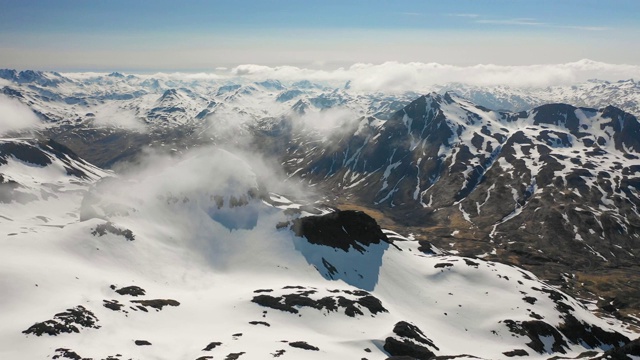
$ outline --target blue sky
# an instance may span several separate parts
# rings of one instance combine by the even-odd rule
[[[486,63],[509,65],[570,62],[585,58],[612,63],[640,64],[640,0],[468,0],[446,1],[412,0],[335,0],[315,1],[289,0],[178,1],[110,0],[0,0],[0,67],[69,70],[202,71],[241,64],[286,65],[327,68],[349,65],[356,62],[377,63],[388,61],[411,62],[436,62],[459,65]]]

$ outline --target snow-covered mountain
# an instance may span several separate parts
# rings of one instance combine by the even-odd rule
[[[148,145],[183,150],[199,143],[241,142],[249,134],[278,126],[285,119],[314,124],[322,129],[336,115],[351,119],[363,116],[374,116],[384,119],[410,102],[416,95],[410,92],[402,95],[355,93],[343,88],[334,88],[306,81],[283,83],[273,80],[255,82],[240,78],[218,79],[214,78],[194,79],[187,77],[168,78],[164,76],[109,74],[61,74],[53,72],[1,70],[0,75],[0,95],[21,101],[42,120],[41,132],[45,136],[66,144],[86,156],[87,160],[102,166],[107,166],[135,155],[135,149]],[[326,115],[325,110],[337,111]],[[187,136],[189,141],[181,142]]]
[[[136,75],[84,73],[61,74],[54,72],[2,70],[0,74],[0,87],[2,95],[20,101],[41,118],[43,135],[73,147],[90,161],[102,166],[110,166],[114,163],[133,156],[131,149],[150,144],[181,150],[190,146],[177,140],[187,136],[192,144],[230,141],[243,142],[239,139],[256,130],[271,129],[279,126],[283,120],[313,124],[322,128],[333,126],[332,119],[340,116],[355,119],[362,116],[385,120],[419,96],[416,92],[396,93],[369,93],[351,89],[348,83],[340,85],[302,81],[282,81],[274,80],[254,81],[241,77],[170,75]],[[512,111],[523,111],[548,103],[565,103],[584,107],[599,108],[613,105],[638,116],[639,110],[640,87],[632,80],[612,82],[595,80],[570,86],[560,86],[544,88],[519,88],[503,86],[474,86],[460,83],[425,85],[425,89],[443,94],[448,90],[481,106]],[[109,150],[99,152],[104,155],[95,157],[96,152],[85,150],[96,146]],[[334,110],[335,114],[328,114],[326,110]]]
[[[66,147],[51,140],[17,139],[0,139],[0,201],[4,208],[2,219],[5,231],[4,236],[11,236],[32,231],[37,228],[65,225],[78,220],[77,203],[83,197],[82,192],[91,184],[99,179],[110,176],[110,172],[97,168],[80,158]]]
[[[64,74],[29,70],[18,72],[14,70],[0,70],[0,85],[5,95],[19,99],[30,106],[45,119],[54,122],[97,122],[102,125],[109,124],[100,122],[100,116],[109,117],[109,110],[127,110],[139,121],[161,126],[170,123],[183,124],[217,111],[226,112],[216,107],[221,106],[232,114],[249,113],[253,118],[274,117],[293,111],[298,112],[330,108],[339,106],[348,108],[360,116],[368,115],[386,119],[392,112],[401,108],[417,96],[415,92],[408,91],[403,94],[365,93],[351,89],[348,85],[340,86],[313,83],[309,81],[283,82],[274,79],[254,82],[243,78],[168,76],[81,73]],[[613,82],[594,79],[584,83],[577,83],[570,86],[555,86],[543,88],[527,88],[503,86],[483,86],[455,83],[425,85],[425,89],[443,94],[449,90],[475,103],[489,108],[516,111],[526,110],[546,103],[566,103],[578,106],[597,108],[613,105],[636,115],[640,114],[640,86],[632,79]],[[112,104],[105,109],[104,104]]]
[[[637,119],[638,87],[632,80],[613,83],[594,81],[569,87],[523,89],[455,84],[433,86],[434,94],[364,93],[325,83],[159,75],[87,74],[1,70],[0,87],[0,116],[5,116],[5,103],[37,114],[42,126],[20,134],[16,125],[0,142],[0,232],[0,282],[0,358],[117,359],[261,359],[273,357],[359,359],[504,358],[513,356],[583,358],[639,356],[635,332],[640,324],[640,282],[637,278],[640,232],[640,125]]]
[[[544,105],[525,112],[513,113],[492,111],[451,95],[430,94],[419,98],[385,122],[365,117],[349,132],[325,146],[318,146],[316,142],[292,148],[287,165],[289,172],[302,175],[312,182],[317,181],[338,191],[357,194],[373,204],[399,207],[439,209],[459,204],[465,219],[471,223],[475,217],[483,217],[482,207],[490,206],[489,216],[512,219],[536,195],[550,188],[565,188],[582,202],[594,202],[592,212],[614,210],[627,201],[632,207],[629,212],[616,215],[621,218],[634,215],[638,199],[634,193],[640,149],[640,125],[634,116],[611,106],[599,110],[560,104]],[[508,187],[514,190],[500,191],[502,199],[490,194],[496,187]],[[508,200],[513,203],[504,214],[494,211]],[[497,178],[505,179],[496,184]]]
[[[530,266],[540,274],[578,292],[598,292],[599,282],[588,273],[598,270],[598,275],[616,282],[628,282],[627,277],[618,278],[620,269],[631,272],[636,270],[640,232],[640,199],[636,190],[640,179],[640,125],[634,116],[611,106],[599,110],[560,104],[551,104],[516,113],[492,111],[451,95],[430,94],[419,98],[385,122],[365,117],[349,131],[321,145],[314,137],[302,137],[298,145],[291,147],[285,165],[289,173],[336,195],[337,202],[354,203],[380,210],[403,226],[415,227],[425,233],[425,237],[469,255],[474,254]],[[637,289],[635,285],[624,290],[627,304],[637,302]],[[582,281],[559,273],[574,274],[585,270]]]
[[[201,121],[204,117],[214,115],[237,115],[245,113],[255,119],[266,117],[276,117],[293,112],[301,114],[312,111],[341,106],[353,111],[356,116],[377,114],[383,117],[403,106],[402,101],[409,101],[414,94],[398,96],[379,94],[356,94],[343,89],[324,86],[307,81],[290,83],[285,85],[276,80],[252,82],[239,78],[223,80],[205,79],[195,81],[183,78],[172,80],[113,73],[108,75],[94,74],[61,74],[52,72],[1,70],[0,78],[10,81],[1,88],[5,95],[18,99],[28,105],[46,121],[76,124],[80,122],[101,124],[101,116],[107,116],[116,109],[130,113],[139,121],[154,126],[179,125]],[[113,125],[127,126],[114,121]]]
[[[505,86],[474,86],[458,83],[448,84],[438,87],[438,92],[451,91],[477,104],[493,109],[516,111],[527,110],[534,107],[550,103],[565,103],[583,107],[600,108],[612,105],[640,117],[640,83],[631,79],[622,80],[615,82],[594,79],[587,82],[568,86],[554,86],[543,88],[521,88]]]
[[[607,351],[621,351],[636,336],[615,319],[599,319],[583,304],[518,267],[447,254],[427,244],[378,227],[374,220],[362,212],[303,207],[262,187],[261,176],[243,158],[220,149],[207,148],[176,158],[159,158],[135,171],[117,176],[99,172],[77,159],[72,163],[95,175],[78,182],[74,193],[61,187],[51,195],[76,205],[65,209],[67,221],[53,226],[26,226],[0,239],[0,275],[3,291],[0,300],[0,354],[2,358],[111,359],[262,359],[276,357],[303,359],[385,359],[395,355],[421,359],[477,356],[486,360],[528,355],[537,359],[556,355],[595,358]],[[3,157],[45,170],[57,166],[48,147],[32,144],[29,148],[53,161],[47,164],[17,155],[14,149],[3,149]],[[12,231],[16,202],[0,204],[3,231]],[[39,218],[58,219],[60,208],[38,206],[32,209]],[[0,167],[3,176],[17,178],[23,169]],[[74,155],[62,148],[56,159],[67,160]]]

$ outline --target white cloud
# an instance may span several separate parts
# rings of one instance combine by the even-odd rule
[[[246,196],[249,192],[258,189],[302,197],[310,192],[304,189],[296,182],[283,183],[286,177],[277,160],[264,158],[261,154],[235,148],[224,148],[208,146],[188,150],[184,153],[169,154],[150,149],[146,149],[141,156],[131,163],[121,163],[116,167],[117,177],[105,179],[99,183],[83,203],[84,218],[97,217],[146,216],[145,214],[157,214],[150,217],[153,222],[160,218],[163,226],[182,225],[186,231],[200,225],[192,212],[208,211],[217,207],[215,197],[222,195],[228,208],[231,195],[237,198]]]
[[[182,73],[178,72],[174,73],[165,73],[159,72],[152,75],[140,75],[140,77],[145,78],[154,78],[166,80],[192,80],[196,81],[205,80],[218,80],[222,78],[219,74],[213,73],[207,73],[203,72],[195,73]]]
[[[529,18],[515,18],[513,19],[480,19],[473,21],[479,24],[502,25],[530,26],[535,26],[548,28],[563,29],[579,30],[584,31],[606,31],[612,29],[608,27],[598,26],[590,26],[568,25],[559,25],[542,22],[535,19]]]
[[[610,30],[612,29],[608,27],[598,26],[558,26],[556,27],[562,28],[578,30],[593,31],[603,31]]]
[[[293,126],[299,126],[322,134],[326,138],[330,138],[354,131],[353,127],[359,122],[360,117],[356,112],[344,107],[327,108],[321,111],[309,111],[303,115],[292,117]]]
[[[486,19],[476,20],[475,23],[485,24],[508,25],[516,25],[539,26],[547,26],[548,24],[529,18],[516,18],[514,19],[504,19],[496,20]]]
[[[215,148],[201,148],[189,152],[181,156],[172,157],[151,152],[146,153],[146,157],[134,168],[130,168],[131,172],[125,172],[124,177],[136,182],[141,186],[135,190],[137,194],[142,194],[146,202],[160,195],[169,193],[186,195],[198,192],[220,195],[244,193],[250,188],[256,186],[255,174],[248,164],[240,157],[223,150]]]
[[[454,13],[452,14],[448,14],[446,15],[454,17],[471,18],[477,18],[481,16],[479,14],[469,13]]]
[[[603,80],[615,81],[623,79],[640,78],[640,66],[630,65],[609,64],[585,59],[572,63],[510,66],[486,64],[467,66],[459,66],[434,63],[410,62],[412,63],[387,62],[380,64],[370,64],[358,63],[346,68],[341,68],[334,70],[315,70],[290,66],[281,66],[273,67],[249,64],[237,66],[229,72],[233,76],[255,80],[272,78],[284,81],[295,81],[305,79],[339,86],[347,81],[351,81],[351,89],[358,91],[379,91],[386,92],[419,91],[428,91],[433,85],[457,82],[475,85],[506,85],[516,87],[544,87],[556,85],[570,85],[596,78]]]
[[[93,119],[93,124],[98,127],[110,127],[119,128],[136,132],[145,132],[146,128],[142,121],[136,117],[132,111],[118,108],[103,107],[96,111],[94,121]]]
[[[640,80],[640,65],[613,64],[584,59],[579,61],[556,64],[512,65],[481,64],[465,66],[431,62],[399,62],[393,61],[376,64],[368,63],[356,63],[348,67],[342,67],[335,69],[320,69],[291,66],[269,66],[254,64],[245,64],[227,69],[218,69],[213,73],[159,73],[152,75],[138,75],[142,78],[153,78],[217,83],[250,81],[260,81],[268,79],[277,79],[283,82],[292,82],[302,80],[308,80],[341,88],[347,81],[351,81],[352,91],[373,92],[401,92],[410,91],[423,92],[433,90],[433,86],[456,82],[482,86],[505,85],[515,87],[536,87],[540,88],[557,85],[571,85],[593,79],[614,81],[632,78]]]
[[[239,147],[246,147],[252,140],[250,133],[246,130],[246,126],[257,121],[252,116],[245,112],[241,111],[235,111],[236,109],[226,109],[209,114],[204,120],[206,129],[203,133],[215,140],[227,143]]]
[[[21,131],[34,128],[40,125],[41,123],[36,114],[25,105],[19,101],[8,97],[4,95],[0,95],[0,133],[3,134],[14,131]]]

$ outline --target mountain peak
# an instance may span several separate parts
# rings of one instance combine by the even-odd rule
[[[308,80],[302,80],[292,83],[292,87],[303,89],[320,89],[323,87],[320,85],[312,82]]]
[[[172,88],[173,89],[170,89],[166,90],[160,98],[159,101],[162,101],[174,99],[178,97],[178,92],[177,90]]]
[[[46,87],[56,87],[60,83],[70,81],[60,74],[55,72],[48,72],[29,70],[25,70],[18,72],[16,70],[6,69],[2,69],[0,72],[0,77],[20,84],[25,84],[34,83]]]
[[[0,78],[1,78],[14,81],[17,77],[17,71],[12,69],[0,69]]]
[[[271,79],[267,79],[267,80],[260,82],[256,82],[255,84],[263,87],[270,90],[284,90],[285,88],[279,80]]]

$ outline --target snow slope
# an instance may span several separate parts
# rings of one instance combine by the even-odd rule
[[[371,244],[358,237],[346,250],[299,235],[287,225],[311,213],[290,211],[291,201],[261,189],[258,177],[241,157],[218,149],[208,149],[179,158],[156,159],[148,167],[127,175],[77,183],[77,193],[61,188],[55,195],[74,216],[52,227],[38,227],[0,238],[0,309],[0,357],[10,359],[72,358],[115,359],[194,359],[221,358],[262,359],[276,357],[295,359],[385,359],[405,343],[437,355],[471,354],[488,360],[508,357],[503,353],[521,349],[534,358],[546,358],[555,353],[575,356],[587,350],[600,352],[625,343],[633,336],[618,321],[595,318],[580,302],[537,280],[532,274],[512,266],[448,255],[396,234],[392,243],[384,236]],[[23,211],[59,219],[60,208],[36,205]],[[342,225],[337,237],[377,230],[350,223]],[[18,204],[12,202],[0,204],[1,214],[9,216]],[[2,173],[17,178],[23,169],[9,168]],[[15,228],[11,221],[0,222],[5,233]],[[77,194],[89,191],[82,201]]]

